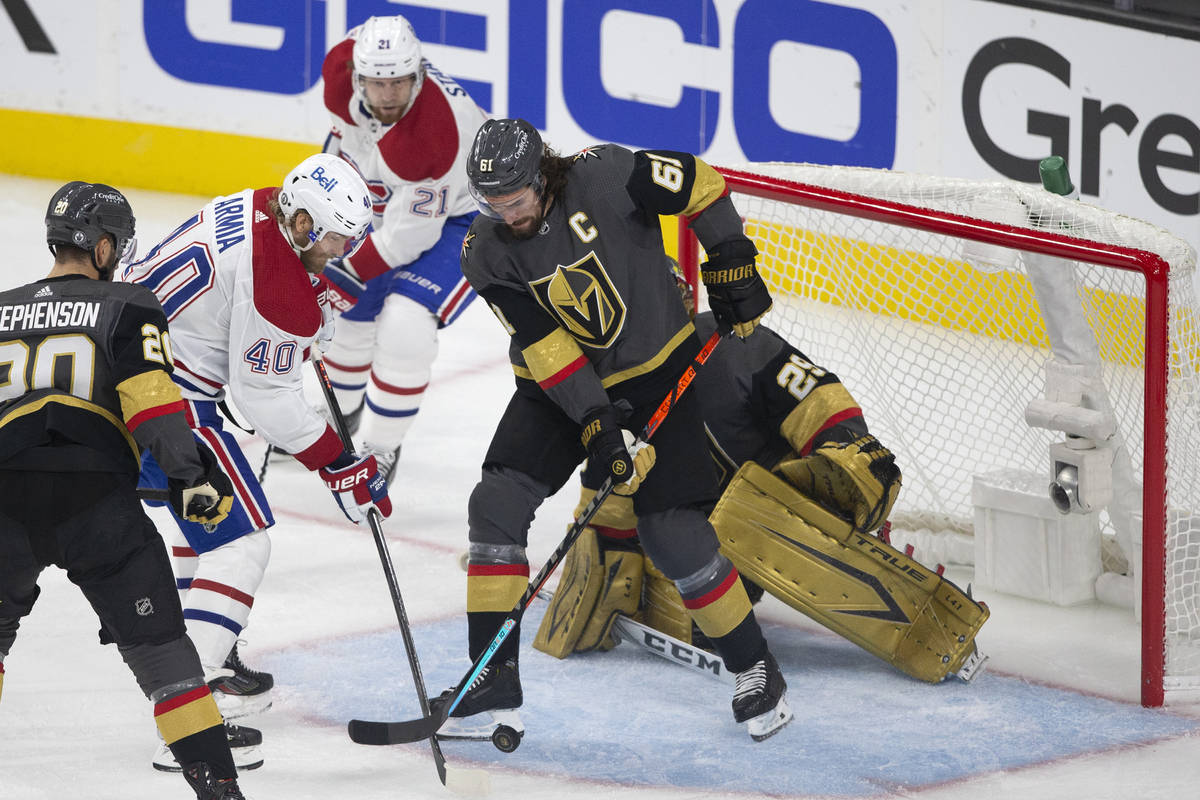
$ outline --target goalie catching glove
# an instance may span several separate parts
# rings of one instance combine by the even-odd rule
[[[608,475],[614,480],[614,493],[632,496],[655,463],[656,455],[652,445],[636,439],[631,432],[620,426],[616,409],[610,405],[591,412],[584,418],[581,440],[589,455],[592,468],[600,475]]]
[[[775,470],[807,496],[846,519],[858,533],[869,533],[880,527],[886,520],[901,488],[902,477],[892,452],[870,434],[865,434],[849,442],[828,442],[817,447],[809,456],[781,463]]]
[[[392,512],[385,478],[379,472],[376,460],[373,455],[356,456],[344,451],[334,462],[319,470],[320,476],[332,493],[336,502],[348,519],[356,524],[365,520],[371,508],[376,508],[385,519]]]
[[[749,239],[741,238],[720,243],[709,252],[709,260],[701,264],[701,276],[708,294],[709,305],[720,329],[727,332],[731,329],[742,339],[751,334],[761,318],[771,309],[772,301],[769,291],[759,275],[755,265],[757,250]]]
[[[214,456],[207,447],[198,444],[196,449],[204,470],[202,477],[193,486],[182,480],[168,477],[168,489],[170,505],[178,517],[192,522],[215,525],[227,517],[233,505],[233,486],[227,475],[220,469]]]

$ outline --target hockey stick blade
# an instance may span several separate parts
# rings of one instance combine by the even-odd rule
[[[371,721],[352,719],[348,724],[349,737],[356,743],[366,745],[390,745],[417,742],[432,737],[446,720],[446,715],[435,712],[429,716],[406,721],[392,722]]]

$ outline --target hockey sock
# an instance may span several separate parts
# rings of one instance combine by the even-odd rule
[[[437,320],[427,308],[403,295],[389,295],[377,320],[376,346],[369,378],[366,384],[366,402],[361,429],[363,441],[392,448],[401,444],[420,407],[432,373],[432,366],[438,351]]]
[[[202,684],[178,692],[178,686],[167,687],[153,696],[155,721],[161,736],[180,765],[201,761],[207,763],[218,778],[236,778],[236,773],[222,719],[208,686]]]
[[[335,338],[324,355],[324,363],[334,389],[335,396],[343,413],[347,414],[357,409],[362,402],[375,346],[376,324],[374,320],[369,321],[341,318],[337,320]]]
[[[473,662],[491,643],[507,616],[508,611],[503,612],[468,612],[468,638],[469,656]],[[520,626],[518,622],[488,663],[499,664],[511,658],[517,658],[520,639]],[[513,602],[515,606],[517,597]]]
[[[256,531],[202,554],[184,604],[184,615],[189,636],[195,644],[205,671],[212,671],[222,667],[228,654],[248,621],[256,591],[261,582],[270,553],[270,540],[266,531]]]
[[[719,580],[706,583],[699,591],[681,592],[684,604],[699,628],[708,638],[731,672],[737,673],[749,668],[759,659],[766,648],[765,640],[752,609],[748,595],[736,569],[726,561],[728,568]]]

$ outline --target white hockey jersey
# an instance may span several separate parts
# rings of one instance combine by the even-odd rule
[[[145,286],[155,293],[169,320],[175,380],[186,400],[221,401],[227,391],[248,423],[271,444],[293,455],[311,470],[326,466],[344,451],[335,431],[305,402],[301,371],[311,346],[331,318],[323,281],[309,274],[283,234],[268,205],[275,188],[265,188],[217,198],[179,226],[142,259],[122,269],[118,279]]]
[[[465,164],[471,144],[486,115],[458,84],[424,61],[426,75],[418,95],[405,115],[393,125],[381,125],[353,94],[352,57],[355,29],[328,53],[323,65],[324,101],[332,117],[331,133],[325,151],[340,155],[359,170],[373,195],[375,215],[372,232],[350,262],[361,278],[370,279],[392,268],[412,263],[437,242],[445,219],[478,210],[469,193]]]

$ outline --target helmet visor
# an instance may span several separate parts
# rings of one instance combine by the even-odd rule
[[[538,213],[542,194],[539,185],[529,185],[517,191],[502,195],[490,196],[480,193],[472,183],[469,189],[481,212],[491,218],[504,221],[511,221]]]
[[[343,242],[340,257],[347,258],[357,252],[373,229],[373,225],[369,224],[357,237],[332,231],[326,231],[319,239],[313,232],[308,235],[313,244],[322,239],[327,240],[331,243],[339,239]]]

